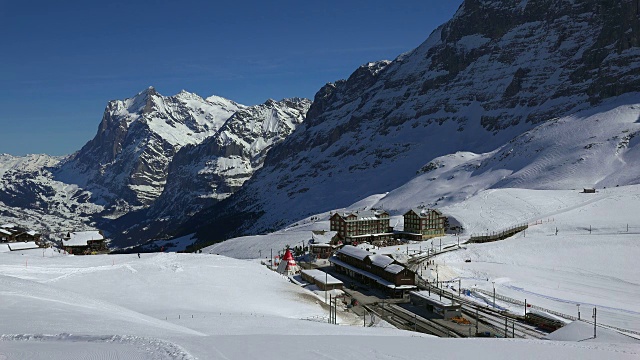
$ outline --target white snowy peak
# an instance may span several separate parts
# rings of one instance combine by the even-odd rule
[[[159,94],[152,86],[131,98],[111,101],[107,106],[96,136],[66,162],[57,174],[58,179],[90,188],[102,197],[96,201],[112,204],[118,201],[124,201],[132,206],[148,205],[162,192],[166,179],[167,168],[176,152],[185,145],[199,143],[208,137],[216,133],[231,115],[245,107],[232,101],[217,97],[209,97],[213,101],[206,100],[195,94],[183,91],[176,95],[167,97]]]

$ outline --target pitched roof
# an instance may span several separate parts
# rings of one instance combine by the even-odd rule
[[[368,256],[372,254],[363,249],[358,248],[351,245],[346,245],[337,252],[341,253],[351,257],[356,258],[360,260],[363,260]]]
[[[312,237],[311,242],[314,244],[329,244],[334,236],[337,234],[337,231],[326,231],[328,232],[324,232],[324,234],[318,234],[314,232],[312,232]]]
[[[348,217],[352,215],[356,216],[357,220],[375,220],[380,219],[380,215],[390,215],[386,211],[382,210],[359,210],[357,211],[337,213],[340,216],[344,218]]]
[[[94,240],[104,240],[104,238],[99,231],[84,231],[80,232],[74,232],[70,233],[69,239],[64,239],[63,246],[88,246],[87,241]]]
[[[302,270],[302,273],[307,275],[311,277],[316,281],[319,283],[324,284],[332,285],[337,284],[343,284],[343,282],[330,275],[327,274],[327,273],[320,270],[314,269],[305,269],[307,270]]]
[[[406,213],[405,214],[405,215],[412,211],[413,212],[421,218],[429,216],[428,215],[428,213],[433,211],[434,212],[439,216],[443,215],[442,214],[441,212],[435,209],[424,209],[412,208]]]
[[[11,251],[13,251],[31,249],[39,248],[39,246],[34,242],[17,242],[15,243],[9,243],[8,245]]]
[[[397,274],[403,271],[405,268],[404,266],[397,264],[391,264],[384,269],[385,271],[386,272],[394,274]]]
[[[384,268],[392,264],[395,261],[391,257],[383,255],[377,254],[375,255],[370,255],[369,259],[371,259],[373,265],[383,268]]]

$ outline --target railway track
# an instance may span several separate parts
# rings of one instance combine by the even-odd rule
[[[481,306],[474,302],[447,291],[443,289],[437,288],[423,281],[418,281],[417,284],[420,289],[438,293],[442,292],[442,295],[452,299],[456,302],[460,303],[462,307],[461,311],[471,319],[475,320],[477,312],[479,316],[478,321],[494,329],[495,333],[507,337],[512,337],[530,339],[539,339],[544,337],[547,333],[537,330],[535,327],[523,322],[521,317],[510,313],[497,311],[490,308]],[[505,332],[505,318],[507,322],[507,328]]]
[[[435,335],[441,337],[453,337],[455,338],[464,337],[464,335],[446,327],[431,321],[423,318],[412,312],[394,304],[387,304],[384,308],[380,305],[374,306],[375,310],[371,309],[373,312],[377,313],[379,317],[402,329],[420,332]]]

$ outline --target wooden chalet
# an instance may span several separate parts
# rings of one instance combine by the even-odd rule
[[[415,283],[415,273],[408,269],[403,265],[390,257],[385,255],[373,254],[363,249],[349,245],[345,245],[344,247],[337,251],[336,255],[329,260],[338,272],[343,273],[365,284],[381,288],[395,296],[404,296],[406,292],[416,288]]]
[[[5,224],[0,226],[0,242],[6,243],[19,242],[33,242],[41,246],[41,234],[35,231],[20,227],[14,224]]]
[[[82,231],[80,232],[70,232],[64,237],[61,243],[61,248],[70,254],[75,254],[79,255],[84,254],[90,254],[107,251],[106,240],[101,231]]]

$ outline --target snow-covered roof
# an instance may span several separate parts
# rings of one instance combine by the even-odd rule
[[[460,305],[455,303],[449,298],[442,296],[442,297],[434,292],[430,293],[427,291],[413,291],[409,294],[419,297],[437,305],[444,306],[449,306]]]
[[[34,236],[38,234],[37,232],[33,230],[30,230],[25,233],[31,236]]]
[[[330,243],[332,239],[337,233],[336,231],[327,231],[322,234],[318,234],[314,232],[312,232],[312,242],[314,245],[323,244],[330,244]]]
[[[394,261],[395,260],[388,256],[384,255],[377,254],[375,255],[371,255],[370,258],[372,262],[372,264],[379,267],[384,268],[388,266],[394,262]]]
[[[369,278],[375,281],[379,284],[388,288],[393,289],[414,289],[417,287],[413,285],[400,285],[396,286],[395,284],[384,279],[378,276],[363,270],[341,261],[337,257],[332,257],[328,259],[332,263],[340,266],[350,270],[354,272]]]
[[[65,246],[87,246],[87,241],[94,240],[104,240],[104,238],[99,231],[84,231],[80,232],[74,232],[70,233],[70,239],[64,239],[63,244]]]
[[[351,257],[356,258],[360,260],[363,260],[368,256],[372,254],[367,251],[350,245],[346,245],[337,252],[341,253]]]
[[[413,208],[409,211],[412,211],[422,218],[423,217],[427,217],[428,213],[432,211],[436,213],[437,215],[441,216],[442,214],[441,212],[435,209],[425,209]]]
[[[386,272],[394,274],[397,274],[403,271],[405,268],[404,266],[397,264],[391,264],[384,269],[385,271]]]
[[[343,284],[343,282],[337,279],[323,271],[315,269],[308,269],[306,270],[302,270],[302,273],[308,276],[313,278],[317,283],[332,285]]]
[[[0,228],[12,228],[16,227],[16,225],[11,223],[6,224],[0,225]]]
[[[9,243],[8,245],[11,251],[23,250],[30,249],[39,248],[39,246],[34,242],[17,242],[15,243]]]
[[[4,229],[0,228],[0,233],[3,234],[9,235],[13,234],[11,232]]]
[[[345,218],[349,216],[354,215],[356,216],[358,221],[367,220],[376,220],[380,219],[380,216],[384,214],[388,215],[388,213],[382,210],[360,210],[362,211],[346,212],[338,213],[341,217]]]

